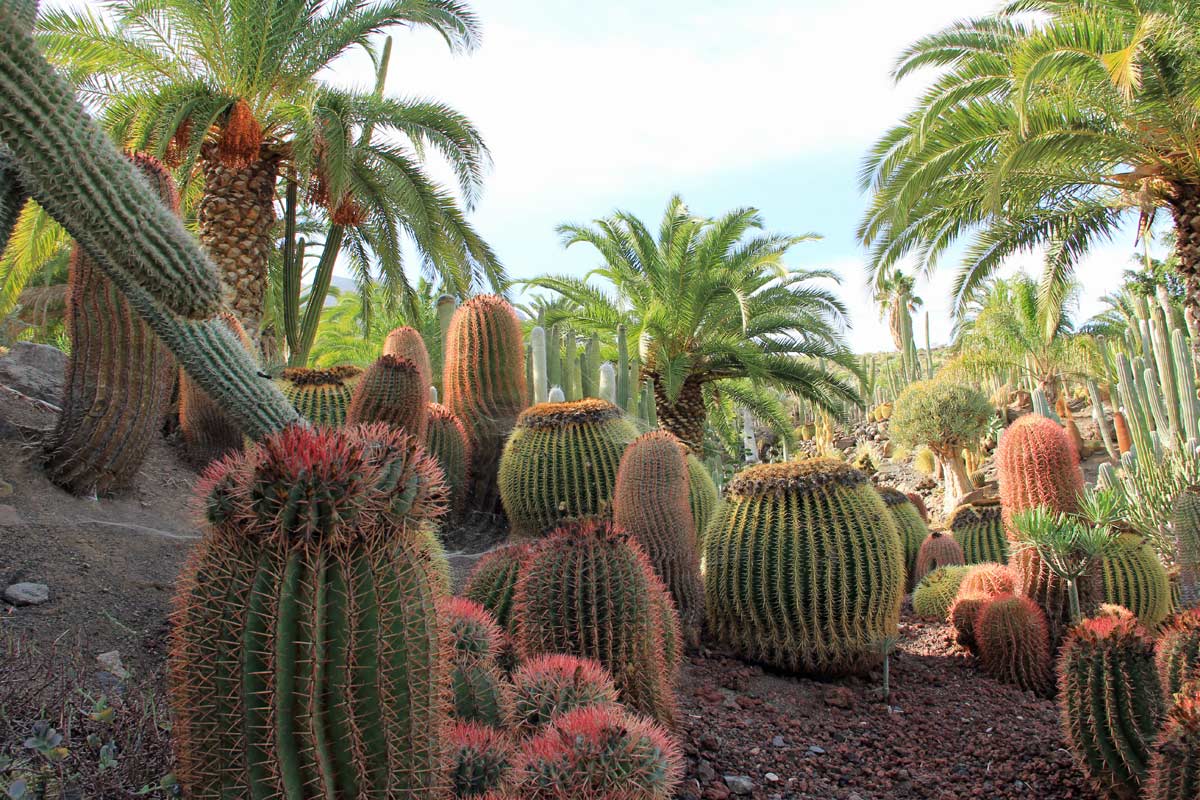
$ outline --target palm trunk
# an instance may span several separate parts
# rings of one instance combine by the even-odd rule
[[[707,412],[702,395],[702,382],[695,376],[691,376],[686,379],[678,396],[673,402],[669,400],[660,377],[654,374],[654,386],[655,404],[660,427],[673,434],[688,446],[693,454],[702,457]]]
[[[198,206],[199,239],[218,268],[222,280],[225,306],[236,317],[252,340],[258,342],[264,309],[269,256],[274,243],[272,228],[276,220],[274,198],[282,154],[265,144],[257,160],[243,168],[236,169],[226,166],[217,156],[215,143],[206,143],[202,149],[200,162],[205,182],[203,195]]]
[[[1187,326],[1190,332],[1200,331],[1200,185],[1194,184],[1174,185],[1174,194],[1168,200],[1174,220],[1176,235],[1176,251],[1179,259],[1178,268],[1184,279],[1185,287],[1184,309]],[[1200,365],[1200,338],[1192,336],[1193,359]]]

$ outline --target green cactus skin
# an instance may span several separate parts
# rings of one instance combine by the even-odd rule
[[[1200,486],[1189,486],[1182,491],[1174,501],[1171,520],[1171,529],[1175,538],[1176,552],[1175,557],[1179,572],[1179,598],[1182,609],[1200,607]]]
[[[170,398],[175,367],[173,356],[130,308],[128,302],[78,244],[72,251],[68,283],[67,326],[72,344],[58,426],[46,446],[46,474],[53,483],[74,494],[105,493],[128,487],[139,469],[152,442],[160,436],[162,420]],[[158,161],[142,155],[130,159],[154,187],[166,206],[178,212],[179,200],[171,175]]]
[[[420,332],[410,326],[402,326],[391,331],[385,339],[382,354],[386,356],[398,356],[414,363],[422,373],[424,382],[428,388],[432,385],[432,369],[431,360],[424,340]]]
[[[382,422],[407,432],[419,441],[426,442],[428,426],[430,386],[427,376],[415,362],[404,357],[385,354],[375,361],[356,381],[346,415],[346,424]]]
[[[489,726],[472,723],[455,723],[450,726],[447,733],[450,751],[450,780],[455,800],[477,798],[500,788],[506,779],[515,759],[515,749],[510,737],[505,733]]]
[[[947,620],[949,608],[957,597],[961,582],[969,570],[967,566],[940,566],[924,576],[913,591],[912,600],[914,613],[925,619]]]
[[[512,615],[513,600],[522,562],[528,557],[530,547],[523,544],[513,544],[494,550],[481,559],[468,577],[463,592],[465,597],[478,603],[492,614],[499,625],[511,635],[515,634],[515,620]]]
[[[473,722],[498,728],[512,716],[511,692],[497,664],[486,661],[457,660],[451,667],[451,684],[454,701],[453,717],[460,722]]]
[[[606,520],[589,520],[565,525],[533,546],[521,567],[512,611],[516,622],[516,650],[523,659],[556,653],[595,659],[609,670],[626,706],[671,727],[677,715],[672,677],[664,656],[664,635],[660,607],[653,595],[662,595],[661,585],[640,546]]]
[[[523,800],[670,800],[681,778],[683,761],[678,745],[661,726],[631,715],[619,707],[609,705],[579,709],[557,718],[543,733],[528,740],[522,747],[512,774],[511,796]]]
[[[443,798],[448,789],[442,733],[450,707],[445,631],[438,620],[436,580],[410,535],[445,509],[436,465],[411,438],[379,426],[325,432],[296,426],[208,469],[197,494],[209,528],[181,576],[173,614],[170,682],[178,776],[187,796],[196,800],[244,797]]]
[[[542,536],[562,520],[610,515],[619,464],[626,448],[637,436],[636,430],[615,405],[595,399],[570,402],[538,404],[522,412],[505,448],[499,467],[499,488],[513,538],[527,540]]]
[[[916,559],[914,569],[914,576],[918,582],[933,570],[946,566],[963,566],[965,562],[962,549],[954,538],[942,531],[932,531],[921,544]]]
[[[688,470],[685,447],[673,434],[660,430],[645,433],[629,444],[620,460],[614,493],[613,521],[640,544],[674,601],[687,643],[698,646],[704,616],[705,598],[696,546],[696,533],[689,500]]]
[[[1156,666],[1164,695],[1167,702],[1189,682],[1200,680],[1200,610],[1193,609],[1179,614],[1164,626],[1156,644]]]
[[[472,449],[472,472],[467,506],[469,511],[500,515],[502,511],[497,480],[499,463],[505,443],[519,415],[527,405],[521,325],[512,306],[500,296],[482,295],[470,299],[455,311],[445,342],[443,375],[444,403],[465,426]]]
[[[737,475],[728,485],[726,501],[706,534],[706,588],[710,628],[718,640],[748,658],[790,670],[823,675],[864,672],[881,660],[879,642],[896,635],[904,585],[903,551],[889,511],[864,474],[841,461],[814,459],[808,461],[754,466]]]
[[[284,395],[302,417],[315,425],[330,427],[339,427],[346,423],[348,408],[362,371],[358,368],[346,364],[324,369],[314,369],[301,367],[284,369],[277,384]]]
[[[704,533],[716,510],[721,501],[720,495],[712,476],[702,461],[689,451],[687,455],[689,502],[696,529],[698,547],[702,548]]]
[[[1059,705],[1067,744],[1081,770],[1101,798],[1135,798],[1147,772],[1151,747],[1162,711],[1162,698],[1154,663],[1153,640],[1126,609],[1115,609],[1073,627],[1064,640],[1059,659]]]
[[[877,490],[888,508],[902,544],[906,571],[906,586],[911,590],[916,586],[916,561],[921,546],[929,534],[929,530],[918,510],[906,494],[891,487],[880,486]]]
[[[447,597],[439,603],[439,615],[448,629],[453,656],[457,660],[494,661],[499,655],[504,636],[502,629],[491,613],[479,603],[467,598],[457,597]]]
[[[446,521],[451,524],[461,519],[465,511],[471,460],[470,445],[465,428],[456,415],[443,405],[431,402],[428,409],[426,443],[427,449],[438,461],[443,470],[449,494],[449,508]]]
[[[0,253],[4,250],[21,213],[29,198],[29,194],[20,179],[18,166],[13,155],[0,145]]]
[[[204,466],[242,448],[245,436],[237,421],[185,371],[181,370],[179,377],[179,414],[180,432],[188,458],[196,464]],[[216,319],[237,341],[245,354],[253,353],[253,345],[235,316],[223,311]]]
[[[1007,563],[1010,556],[1010,548],[1004,528],[1001,506],[997,503],[976,503],[960,505],[948,521],[947,526],[962,549],[965,563],[974,564],[991,562],[1000,563]]]
[[[1192,683],[1174,699],[1165,723],[1154,745],[1149,778],[1144,795],[1145,800],[1194,800],[1200,796],[1200,683]]]
[[[1126,533],[1118,536],[1114,551],[1102,559],[1104,602],[1121,606],[1133,612],[1144,626],[1152,631],[1172,613],[1171,587],[1167,572],[1151,546],[1138,534]]]
[[[947,613],[947,620],[955,630],[957,643],[974,654],[978,655],[978,645],[975,633],[975,626],[982,608],[991,601],[992,596],[977,592],[964,593],[960,584],[960,591],[951,605]]]
[[[555,718],[576,709],[599,705],[615,705],[619,703],[617,690],[608,672],[595,660],[556,654],[536,658],[522,665],[512,676],[514,700],[511,724],[522,736],[539,732]]]
[[[995,596],[981,608],[974,626],[974,634],[985,671],[998,680],[1044,696],[1049,694],[1052,668],[1049,632],[1045,614],[1040,607],[1029,598],[1007,594]]]

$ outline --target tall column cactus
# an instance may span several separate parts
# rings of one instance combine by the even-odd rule
[[[1170,527],[1175,540],[1175,557],[1179,572],[1180,600],[1183,608],[1194,608],[1200,606],[1200,486],[1189,486],[1178,495],[1173,503]]]
[[[173,620],[169,678],[178,776],[187,796],[199,800],[244,797],[398,797],[427,800],[444,797],[448,787],[441,736],[449,708],[446,639],[436,611],[437,577],[419,547],[420,534],[442,510],[443,494],[435,464],[411,438],[380,425],[364,428],[319,431],[293,427],[208,470],[197,492],[209,528],[180,578]]]
[[[905,580],[903,551],[890,513],[864,474],[844,463],[827,458],[808,461],[754,466],[740,473],[728,484],[726,501],[709,527],[705,540],[706,588],[710,626],[719,641],[728,644],[744,656],[790,670],[827,675],[863,672],[879,662],[881,642],[896,635]]]
[[[454,313],[444,346],[445,362],[443,373],[444,403],[461,420],[467,431],[472,446],[473,460],[468,510],[497,514],[501,512],[497,475],[499,463],[504,444],[519,414],[527,405],[521,325],[511,305],[500,296],[483,294],[467,301]]]
[[[175,369],[171,354],[130,307],[120,292],[78,244],[72,250],[68,282],[67,325],[72,347],[66,375],[62,408],[54,434],[47,443],[46,475],[58,486],[76,494],[103,493],[127,487],[139,469],[152,441],[160,435],[163,416],[168,403]],[[131,159],[168,207],[178,212],[179,198],[169,171],[154,159],[135,155]]]
[[[419,364],[403,356],[386,354],[381,356],[357,379],[346,414],[347,424],[382,422],[405,431],[421,442],[426,442],[428,425],[430,385],[427,374]]]

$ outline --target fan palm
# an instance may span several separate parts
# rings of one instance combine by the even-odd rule
[[[1040,289],[1046,296],[1068,292],[1074,265],[1092,246],[1113,236],[1132,214],[1146,232],[1157,210],[1170,210],[1178,236],[1179,270],[1187,278],[1187,314],[1192,326],[1200,319],[1200,67],[1200,6],[1191,0],[1016,0],[993,16],[960,23],[918,41],[902,54],[893,73],[898,81],[927,66],[940,70],[913,110],[879,140],[863,164],[862,183],[874,193],[857,235],[870,250],[870,270],[878,278],[908,257],[930,271],[949,247],[966,240],[966,252],[954,288],[959,309],[1010,254],[1041,245],[1047,251]]]
[[[402,262],[403,239],[414,242],[425,266],[465,294],[474,279],[504,280],[496,257],[466,221],[455,195],[428,177],[423,159],[429,149],[448,160],[468,209],[476,199],[489,153],[469,119],[436,101],[386,98],[381,92],[335,88],[321,81],[321,73],[354,47],[365,47],[374,57],[373,38],[393,27],[423,27],[437,32],[455,50],[469,49],[477,43],[478,25],[472,12],[457,0],[392,0],[372,3],[319,0],[259,0],[237,3],[190,0],[111,0],[104,16],[90,10],[49,10],[39,17],[37,35],[46,55],[76,83],[81,97],[97,106],[111,135],[126,148],[150,151],[179,166],[186,183],[197,177],[204,179],[197,207],[199,237],[222,274],[227,303],[250,333],[260,331],[270,252],[275,245],[277,179],[281,175],[302,188],[310,205],[324,212],[331,226],[325,240],[330,262],[341,251],[361,263],[376,258],[385,277],[409,293]]]
[[[656,237],[639,218],[623,210],[589,225],[566,224],[558,227],[565,247],[586,242],[599,252],[604,263],[582,279],[569,276],[547,276],[528,281],[526,285],[552,290],[568,300],[568,304],[546,306],[546,322],[567,321],[577,330],[612,338],[623,324],[638,343],[642,375],[653,381],[659,423],[698,453],[702,449],[708,405],[725,394],[766,421],[787,419],[777,396],[766,390],[771,386],[834,410],[859,399],[845,378],[821,359],[855,373],[859,366],[841,339],[846,310],[833,294],[813,281],[834,277],[826,272],[786,268],[782,259],[793,246],[814,237],[751,233],[764,227],[756,209],[739,208],[713,220],[693,215],[678,195],[669,201]],[[611,290],[591,281],[594,276],[609,283]]]

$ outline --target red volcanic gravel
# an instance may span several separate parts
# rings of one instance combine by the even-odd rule
[[[686,757],[685,780],[676,798],[698,800],[750,797],[765,800],[831,799],[844,800],[963,800],[967,798],[1045,800],[1092,797],[1062,742],[1056,703],[997,682],[982,674],[975,659],[954,644],[952,628],[907,618],[900,625],[901,640],[891,659],[891,698],[885,704],[880,695],[880,672],[865,679],[823,682],[775,674],[711,650],[693,656],[681,674],[681,731]]]

